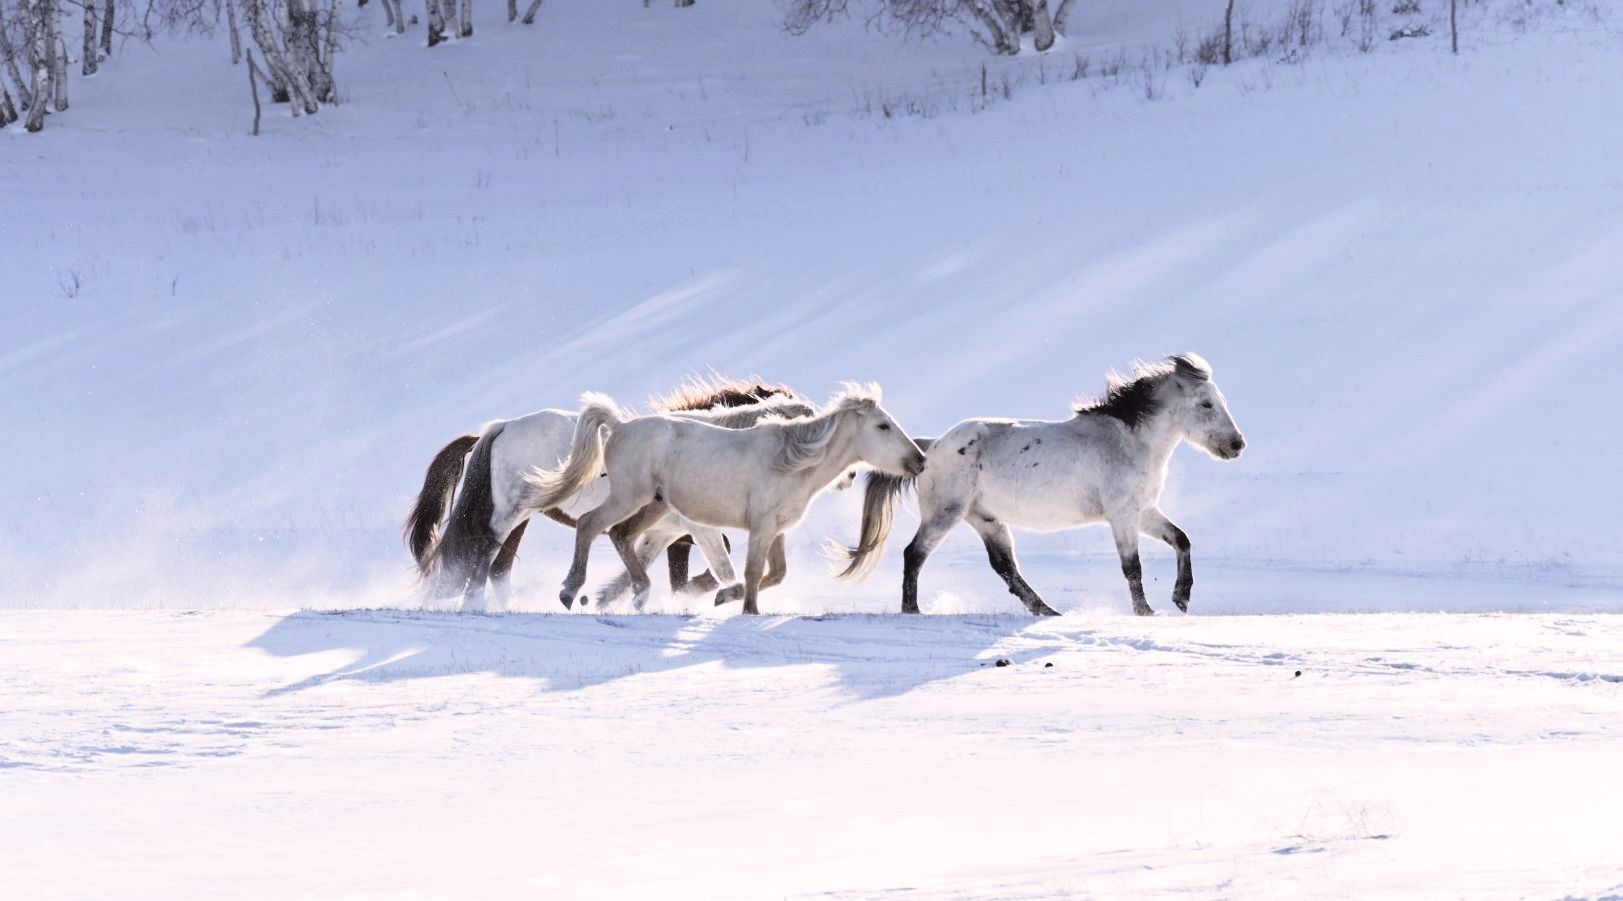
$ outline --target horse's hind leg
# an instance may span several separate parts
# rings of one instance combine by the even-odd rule
[[[1155,507],[1144,511],[1141,517],[1140,529],[1146,535],[1161,540],[1173,548],[1177,555],[1178,575],[1173,591],[1172,600],[1179,610],[1187,613],[1193,582],[1191,544],[1185,532],[1169,520]]]
[[[719,589],[724,583],[718,578],[713,566],[685,583],[680,592],[684,594],[704,594]],[[721,536],[722,552],[728,555],[730,561],[731,544],[724,532]],[[732,576],[728,576],[727,582],[732,582]],[[686,536],[691,539],[692,535]]]
[[[785,536],[781,533],[773,542],[768,550],[767,570],[761,582],[761,589],[774,587],[782,583],[786,579],[787,571]]]
[[[1045,616],[1058,615],[1024,579],[1019,570],[1014,551],[1012,534],[1006,525],[977,509],[966,519],[981,537],[986,548],[990,564],[995,572],[1005,581],[1011,594],[1018,598],[1032,614]]]
[[[693,544],[691,536],[682,536],[666,549],[670,585],[673,594],[685,590],[689,582],[689,572],[690,554]]]
[[[1111,526],[1124,576],[1128,582],[1135,615],[1153,615],[1153,609],[1148,605],[1142,583],[1142,568],[1138,547],[1139,524],[1136,510],[1132,517],[1111,518]]]
[[[953,526],[962,518],[963,508],[957,504],[950,504],[926,512],[925,503],[921,494],[921,522],[916,534],[904,551],[902,614],[920,614],[917,596],[918,592],[918,575],[926,559],[939,545]]]
[[[590,545],[602,532],[635,514],[652,500],[652,490],[647,492],[647,498],[630,493],[622,493],[621,482],[615,482],[608,497],[602,505],[580,517],[576,530],[574,553],[571,566],[559,595],[560,602],[568,609],[572,608],[578,591],[585,582]]]
[[[528,524],[527,518],[513,528],[502,545],[490,567],[489,580],[498,603],[505,607],[510,594],[510,573],[515,562],[518,548],[522,540]]]
[[[651,584],[646,571],[646,563],[635,546],[636,539],[650,528],[664,519],[669,511],[668,504],[657,502],[646,506],[631,517],[610,529],[611,540],[625,563],[635,607],[640,610],[645,604]]]

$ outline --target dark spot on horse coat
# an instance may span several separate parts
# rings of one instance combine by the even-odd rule
[[[1032,445],[1029,443],[1022,448],[1021,453],[1025,453],[1025,452],[1029,451]]]
[[[964,447],[962,447],[956,452],[960,455],[965,455],[969,446],[967,445]]]

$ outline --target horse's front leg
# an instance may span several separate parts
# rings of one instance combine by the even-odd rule
[[[1172,599],[1180,611],[1187,611],[1193,584],[1191,544],[1185,532],[1169,520],[1157,508],[1149,508],[1142,515],[1140,528],[1144,534],[1164,542],[1176,550],[1178,570],[1177,580],[1174,587]]]
[[[694,541],[706,558],[710,573],[714,573],[720,589],[715,596],[714,603],[718,606],[740,598],[743,593],[743,586],[739,583],[731,560],[728,541],[721,529],[689,523]]]
[[[742,613],[746,615],[759,615],[759,610],[757,600],[771,548],[780,535],[761,530],[752,530],[748,542],[744,578],[744,601]]]
[[[1153,609],[1148,605],[1142,583],[1142,569],[1138,546],[1139,531],[1136,512],[1132,517],[1113,518],[1110,523],[1121,563],[1122,571],[1129,585],[1135,615],[1153,615]]]

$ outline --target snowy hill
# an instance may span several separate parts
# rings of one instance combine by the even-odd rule
[[[1073,395],[1100,390],[1105,369],[1173,350],[1195,349],[1211,360],[1252,449],[1235,465],[1180,451],[1166,505],[1195,538],[1198,567],[1231,587],[1195,596],[1207,610],[1433,608],[1428,584],[1348,601],[1358,577],[1454,576],[1484,585],[1459,605],[1619,607],[1623,577],[1623,488],[1609,450],[1623,435],[1605,392],[1623,379],[1623,191],[1614,108],[1617,23],[1573,7],[1524,25],[1475,6],[1457,59],[1436,38],[1314,52],[1299,64],[1257,59],[1208,71],[1197,88],[1186,67],[1102,77],[1099,62],[1213,24],[1207,3],[1086,4],[1080,38],[1046,56],[999,60],[952,36],[912,45],[846,22],[791,38],[765,4],[709,2],[684,10],[559,3],[527,30],[484,9],[476,38],[427,51],[408,40],[366,40],[341,56],[343,105],[294,121],[276,109],[250,139],[244,81],[217,43],[168,42],[117,56],[40,135],[0,134],[6,334],[0,414],[14,449],[0,479],[8,605],[305,605],[411,602],[397,526],[432,451],[463,430],[601,389],[635,403],[694,371],[757,372],[821,399],[843,379],[877,379],[908,429],[930,436],[973,414],[1063,418]],[[817,543],[855,534],[856,498],[826,501],[796,539],[796,580],[775,609],[890,609],[894,570],[853,592],[826,579]],[[1125,605],[1101,532],[1022,539],[1024,553],[1080,566],[1068,604]],[[517,574],[522,607],[547,608],[566,532],[534,529]],[[974,609],[1013,610],[991,576],[974,571]],[[979,559],[967,533],[946,550]],[[996,101],[979,103],[983,63]],[[1096,74],[1070,81],[1085,55]]]

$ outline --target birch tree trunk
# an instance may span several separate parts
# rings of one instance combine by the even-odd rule
[[[473,36],[472,0],[461,0],[459,37],[466,38]]]
[[[228,28],[230,33],[231,63],[235,65],[240,63],[242,55],[239,28],[236,11],[236,0],[226,0],[226,5],[228,20]]]
[[[5,15],[5,6],[3,0],[0,0],[0,59],[17,90],[19,102],[23,108],[29,108],[32,104],[32,96],[29,85],[23,77],[17,64],[15,52],[9,37],[9,28]],[[26,0],[19,4],[19,11],[25,21],[30,16]]]
[[[83,42],[81,74],[85,76],[93,75],[97,72],[98,58],[98,52],[96,43],[97,35],[97,15],[95,2],[85,2],[83,12]]]
[[[993,49],[998,53],[1012,55],[1019,54],[1019,32],[1016,23],[1010,21],[1002,8],[998,6],[996,0],[972,0],[968,5],[976,18],[988,33]]]
[[[277,43],[268,19],[270,12],[264,7],[265,0],[241,0],[244,15],[255,42],[265,59],[267,71],[274,83],[273,88],[285,93],[296,117],[302,111],[313,114],[319,109],[311,95],[302,71],[295,69]]]
[[[67,110],[69,106],[66,71],[68,54],[61,30],[60,6],[58,0],[42,0],[46,8],[46,18],[48,30],[50,62],[54,108],[59,112]]]
[[[326,31],[324,36],[322,57],[320,61],[320,69],[324,87],[323,102],[336,103],[335,63],[341,20],[341,0],[329,0],[326,21]]]
[[[52,90],[49,46],[46,5],[56,0],[24,0],[23,15],[26,29],[29,35],[30,55],[32,66],[32,81],[30,92],[33,99],[25,127],[28,132],[37,132],[43,129],[46,109],[49,104]]]
[[[101,49],[104,54],[110,56],[112,52],[112,42],[114,31],[115,0],[105,0],[105,4],[102,17],[102,25],[100,43]],[[94,0],[86,0],[86,2],[94,2]]]
[[[1048,0],[1036,0],[1030,5],[1033,21],[1033,29],[1035,34],[1034,47],[1039,52],[1047,51],[1052,47],[1055,41],[1055,30],[1052,23],[1048,6]]]
[[[444,41],[445,19],[441,14],[440,0],[426,0],[427,14],[427,46],[431,48]]]
[[[7,127],[20,118],[9,91],[4,82],[0,80],[0,128]]]
[[[532,0],[523,18],[523,24],[528,25],[533,24],[534,19],[542,4],[542,0]]]
[[[1060,0],[1053,17],[1053,28],[1056,33],[1062,36],[1069,36],[1068,26],[1069,18],[1074,7],[1075,0]]]

